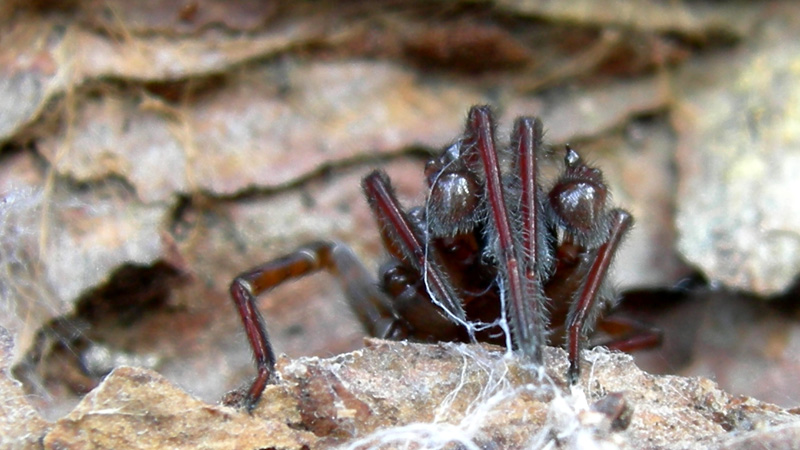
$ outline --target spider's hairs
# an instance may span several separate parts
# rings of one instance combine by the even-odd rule
[[[576,240],[577,243],[591,249],[595,249],[602,245],[609,237],[611,230],[611,211],[614,209],[613,204],[613,193],[605,177],[604,172],[600,169],[600,174],[601,184],[606,187],[606,196],[603,208],[604,218],[595,222],[593,228],[587,232],[577,233],[573,231],[572,235]],[[595,159],[575,149],[578,153],[584,166],[594,169],[599,169],[599,165],[596,163]],[[558,178],[553,184],[572,179],[566,175],[566,172],[562,170]],[[554,216],[553,220],[557,220]]]
[[[491,416],[505,413],[503,406],[516,397],[526,393],[552,393],[554,398],[549,407],[547,424],[529,440],[528,447],[538,449],[551,448],[558,442],[576,448],[600,448],[594,435],[594,430],[580,422],[580,411],[588,409],[586,396],[580,387],[573,387],[570,393],[562,393],[546,374],[543,367],[530,367],[538,376],[539,384],[513,388],[508,379],[508,358],[514,358],[507,314],[505,279],[501,276],[496,280],[502,312],[498,321],[488,324],[465,321],[454,316],[435,296],[429,286],[427,276],[429,264],[434,264],[429,255],[431,242],[425,238],[425,256],[422,270],[423,278],[429,297],[450,319],[464,327],[474,341],[476,332],[486,327],[499,325],[506,336],[506,356],[498,360],[485,357],[486,350],[481,347],[454,344],[464,358],[460,382],[441,402],[431,423],[415,423],[377,431],[348,445],[347,449],[375,448],[405,446],[409,448],[434,449],[449,447],[455,444],[470,450],[480,449],[481,426],[486,424]],[[455,424],[447,421],[454,415],[449,411],[459,395],[470,395],[463,389],[468,365],[487,372],[487,380],[471,401],[462,418]],[[488,224],[483,230],[487,244],[493,251],[490,257],[497,259],[497,235],[484,195],[481,195],[478,222]],[[505,170],[503,174],[503,188],[505,199],[518,198],[519,182],[518,175]],[[512,236],[516,248],[521,248],[522,218],[513,212],[519,210],[519,204],[509,204],[511,225],[515,231]],[[431,189],[454,160],[447,163],[435,176],[430,185]],[[510,161],[509,146],[498,149],[499,158]],[[594,307],[586,326],[592,325],[600,308]],[[427,200],[425,206],[425,226],[429,227],[430,211]],[[545,235],[538,245],[550,245],[552,237]],[[538,269],[541,279],[545,278],[546,264],[541,264]],[[602,297],[606,297],[609,283],[603,283]],[[544,217],[542,221],[548,227],[552,218]],[[546,214],[545,208],[537,203],[541,214]],[[540,317],[541,323],[545,325],[547,317]],[[518,255],[518,257],[529,258],[535,255]],[[547,301],[542,292],[541,302]],[[429,233],[427,228],[420,233]]]
[[[581,336],[588,336],[593,330],[600,315],[605,311],[614,307],[622,298],[619,294],[620,290],[616,284],[607,276],[601,283],[596,299],[584,321],[583,327],[581,330]],[[587,281],[585,276],[583,281],[572,297],[567,318],[567,323],[571,322],[572,318],[577,312],[577,308],[578,298]],[[614,257],[608,270],[609,275],[613,271],[616,260]],[[591,265],[591,261],[583,263],[587,265]],[[580,269],[578,273],[584,273]]]
[[[425,238],[425,265],[422,269],[424,283],[429,296],[436,305],[453,321],[464,327],[468,332],[472,341],[475,341],[475,333],[484,329],[500,325],[506,337],[506,348],[512,349],[512,336],[507,315],[507,298],[504,277],[498,277],[496,281],[501,301],[501,315],[496,322],[486,323],[465,321],[453,315],[435,296],[428,284],[428,266],[433,263],[429,255],[430,240]],[[526,261],[538,261],[536,271],[540,280],[545,279],[552,265],[552,256],[548,253],[552,238],[545,229],[554,221],[548,216],[540,193],[536,200],[540,233],[535,238],[537,242],[537,255],[530,255],[523,251],[516,255],[523,265]],[[520,199],[520,176],[506,167],[501,167],[501,186],[508,210],[512,228],[512,240],[514,248],[522,249],[521,241],[523,230],[522,219],[518,213],[521,208],[518,202],[514,204],[513,199]],[[480,257],[491,257],[496,265],[503,265],[504,261],[497,257],[499,253],[498,235],[485,192],[480,192],[475,221],[484,225],[481,231],[490,253]],[[504,135],[501,142],[508,142],[508,145],[497,145],[497,123],[493,123],[492,135],[494,139],[498,156],[502,165],[507,165],[516,158],[512,151],[516,144],[514,139],[507,139]],[[545,309],[547,301],[541,285],[532,299],[540,304],[537,320],[541,327],[540,346],[545,344],[548,319]],[[428,194],[439,181],[442,174],[448,172],[452,165],[460,164],[459,158],[454,158],[438,170],[430,184]],[[422,233],[429,233],[431,217],[430,203],[425,201],[425,229]],[[536,142],[541,150],[534,155],[539,160],[540,154],[549,155],[549,147],[543,144],[544,132],[540,142]],[[458,147],[460,152],[464,151],[464,137],[460,137],[443,149]],[[453,230],[457,233],[470,230]]]
[[[537,180],[541,194],[538,205],[540,216],[540,226],[553,227],[557,232],[552,235],[548,232],[542,232],[543,238],[538,241],[539,249],[536,261],[543,261],[536,270],[541,279],[546,279],[554,268],[553,255],[548,254],[546,247],[555,246],[563,237],[566,232],[558,223],[558,219],[543,206],[547,201],[546,194],[558,183],[566,179],[563,160],[558,158],[558,175],[554,178],[541,183]],[[619,290],[607,276],[601,284],[596,300],[584,322],[581,334],[585,336],[593,330],[599,316],[605,309],[612,308],[620,299]],[[596,251],[609,237],[611,225],[611,214],[613,202],[611,189],[607,189],[605,203],[603,207],[605,219],[597,222],[592,230],[580,236],[573,235],[578,243]],[[572,296],[567,321],[569,322],[576,313],[577,300],[586,282],[586,276],[593,261],[591,257],[588,261],[583,261],[583,267],[576,270],[573,276],[583,276],[584,278]],[[504,179],[504,188],[508,198],[520,198],[520,179],[518,173],[512,170],[507,173]],[[551,162],[556,153],[543,141],[547,131],[543,131],[540,145],[542,150],[536,153],[538,170],[537,178],[541,177],[541,163],[546,161]],[[521,208],[510,208],[512,224],[516,230],[522,230],[522,218],[517,214],[512,214]],[[512,138],[511,145],[500,149],[509,161],[518,156],[512,153],[517,144]],[[598,168],[593,160],[580,153],[583,164],[591,168]],[[617,258],[613,258],[609,273],[612,273]],[[550,301],[542,291],[540,295],[544,302]],[[539,320],[548,321],[548,316],[542,316]],[[519,241],[518,232],[511,237]],[[603,176],[602,183],[608,186]],[[518,243],[518,249],[522,246]]]
[[[453,142],[444,147],[445,151],[453,146],[457,146],[459,153],[458,157],[451,160],[438,171],[432,181],[430,182],[425,202],[425,214],[426,228],[423,232],[428,233],[431,228],[430,222],[431,218],[430,206],[427,198],[429,198],[433,187],[437,185],[442,174],[453,165],[460,162],[459,159],[464,150],[466,134],[455,139]],[[429,285],[429,281],[427,275],[427,266],[432,263],[429,256],[430,246],[430,239],[425,239],[425,267],[423,267],[423,281],[428,295],[437,306],[446,311],[441,302],[437,299]],[[481,329],[490,327],[495,325],[495,323],[487,324],[475,323],[455,317],[447,311],[447,315],[456,323],[464,327],[468,331],[471,342],[476,342],[475,333]],[[508,328],[508,323],[505,316],[505,306],[499,320],[496,324],[500,325],[506,335],[507,343],[510,342],[510,334]],[[486,199],[483,193],[478,199],[479,204],[478,209],[478,214],[485,214],[486,208],[485,209]],[[486,223],[485,217],[479,217],[475,220],[480,223]],[[495,124],[493,123],[492,135],[494,135],[494,131]],[[512,349],[508,345],[507,349]]]
[[[553,244],[549,229],[553,222],[544,205],[544,192],[538,168],[543,159],[549,154],[549,148],[543,143],[544,132],[538,142],[534,143],[540,151],[534,150],[534,158],[536,159],[537,171],[534,175],[539,193],[534,200],[537,214],[535,218],[539,232],[533,237],[536,245],[535,255],[525,249],[522,241],[525,233],[531,233],[524,226],[524,220],[521,214],[522,208],[522,181],[518,171],[510,170],[510,166],[518,164],[519,155],[514,152],[518,144],[517,138],[503,136],[502,142],[508,142],[508,145],[496,145],[498,156],[501,162],[501,187],[507,210],[511,228],[512,247],[517,250],[516,257],[523,271],[528,271],[532,262],[534,266],[534,271],[539,282],[526,294],[533,296],[526,301],[536,304],[538,311],[534,319],[538,323],[539,331],[536,345],[546,346],[549,324],[549,315],[547,309],[548,299],[545,294],[542,280],[547,279],[553,266],[553,256],[550,249]],[[487,218],[486,239],[494,255],[499,254],[499,236],[494,221]],[[504,302],[502,309],[505,321],[507,313],[507,306]],[[497,263],[501,266],[505,262],[495,256]],[[501,273],[507,273],[506,268]],[[505,289],[500,292],[505,295]]]
[[[490,328],[496,325],[500,325],[509,340],[509,332],[504,315],[496,321],[491,323],[473,322],[457,317],[437,299],[429,285],[428,272],[429,265],[434,263],[429,256],[430,252],[430,239],[424,239],[424,266],[422,267],[423,281],[430,300],[443,311],[450,320],[464,327],[467,331],[472,342],[478,342],[474,335],[483,329]],[[433,188],[438,183],[441,176],[452,165],[458,161],[454,159],[441,168],[430,184],[428,196]],[[430,206],[427,200],[425,202],[425,211],[426,229],[421,231],[428,235],[430,227]],[[445,270],[440,270],[446,277],[447,275]],[[479,202],[483,203],[484,199],[480,197]],[[450,145],[461,145],[457,142]],[[482,206],[478,210],[483,211]]]
[[[551,234],[550,229],[555,223],[555,219],[546,207],[547,195],[557,180],[545,180],[542,168],[546,163],[551,162],[554,154],[550,146],[545,142],[546,130],[543,129],[538,141],[533,144],[538,147],[533,151],[536,162],[535,182],[539,193],[534,203],[537,209],[537,225],[540,231],[536,237],[537,255],[530,255],[525,249],[522,257],[529,261],[535,259],[537,265],[536,270],[539,279],[545,279],[550,276],[554,263],[554,256],[550,249],[554,247],[556,237]],[[519,200],[516,204],[510,207],[512,226],[517,231],[513,237],[518,240],[530,230],[524,230],[523,219],[518,212],[522,209],[521,201],[522,181],[518,171],[512,170],[506,170],[503,179],[503,185],[507,198]],[[513,151],[520,144],[513,136],[509,141],[509,145],[501,148],[500,155],[507,161],[513,161],[518,165],[520,156]],[[518,248],[522,248],[521,243],[517,242]],[[559,167],[559,171],[563,172],[563,168]]]
[[[565,232],[558,225],[558,220],[545,206],[547,192],[556,184],[564,180],[566,175],[563,161],[557,164],[559,174],[553,179],[545,180],[541,174],[544,163],[551,162],[556,153],[545,141],[545,129],[534,144],[537,169],[535,176],[539,191],[536,202],[539,233],[535,236],[537,247],[536,255],[527,254],[522,245],[523,230],[523,219],[520,214],[521,180],[518,171],[508,169],[519,157],[514,151],[518,144],[517,138],[504,136],[498,138],[496,123],[493,123],[492,133],[501,167],[502,188],[512,227],[512,243],[516,249],[522,249],[517,256],[522,264],[536,260],[535,270],[540,280],[547,279],[554,267],[552,251]],[[510,349],[512,340],[507,308],[507,297],[503,277],[499,277],[496,281],[500,295],[502,315],[497,321],[486,324],[460,320],[441,304],[431,290],[427,280],[428,265],[433,264],[429,255],[430,239],[425,239],[425,255],[423,271],[423,279],[430,298],[450,319],[464,327],[474,342],[476,332],[485,328],[499,325],[506,336],[506,346]],[[483,239],[490,250],[489,254],[480,256],[492,258],[494,263],[500,265],[504,263],[498,256],[498,235],[485,192],[479,196],[476,221],[483,224]],[[586,334],[593,328],[599,314],[606,308],[615,304],[618,300],[617,291],[607,278],[602,284],[597,299],[584,323],[582,334]],[[608,239],[610,220],[602,220],[585,236],[576,236],[580,244],[595,249]],[[542,330],[541,345],[546,344],[549,319],[546,305],[550,302],[541,286],[532,294],[537,298],[529,300],[539,303],[539,314],[536,318]],[[443,174],[455,164],[461,162],[456,158],[443,165],[430,184],[428,195]],[[569,318],[574,317],[577,299],[586,281],[582,281],[571,300]],[[425,201],[425,228],[422,233],[429,233],[431,216],[430,205]],[[609,189],[604,207],[606,217],[610,218],[612,196]],[[463,136],[443,148],[459,147],[461,152],[465,151]],[[596,167],[592,161],[581,155],[584,164],[589,167]],[[576,271],[576,277],[589,271],[588,267]],[[507,141],[508,145],[498,144]]]
[[[453,321],[466,329],[472,342],[476,342],[475,333],[498,325],[502,329],[506,339],[506,347],[509,352],[513,349],[511,332],[507,318],[507,312],[505,290],[502,277],[498,277],[496,281],[500,293],[501,303],[501,316],[495,321],[488,323],[466,321],[454,316],[436,297],[429,285],[428,275],[428,266],[433,263],[429,256],[430,248],[430,240],[425,238],[425,263],[422,271],[424,284],[427,292],[433,303],[437,305]],[[497,232],[492,230],[494,226],[490,216],[488,202],[485,192],[481,192],[478,198],[478,204],[476,213],[475,222],[491,225],[482,228],[483,237],[491,249],[495,249],[491,255],[479,255],[483,258],[489,256],[495,259],[495,263],[500,263],[496,257],[497,239]],[[438,170],[430,184],[427,195],[429,197],[434,186],[436,186],[442,174],[447,172],[454,164],[460,164],[459,158],[454,158]],[[430,204],[426,199],[425,204],[425,229],[422,233],[428,233],[431,228],[431,213]],[[464,151],[464,138],[463,135],[443,148],[447,149],[457,146],[460,153]],[[509,188],[504,181],[502,188],[506,197],[506,193]],[[513,235],[516,248],[520,248],[517,236]],[[498,152],[498,156],[502,158],[506,156],[503,151],[505,147]],[[496,124],[493,123],[492,135],[496,135]],[[468,231],[472,230],[453,230],[455,233]],[[516,215],[512,214],[512,221],[517,220]],[[518,223],[515,229],[520,229]]]

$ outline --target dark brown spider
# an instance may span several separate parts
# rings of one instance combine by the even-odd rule
[[[391,339],[410,339],[427,342],[446,341],[510,343],[515,351],[535,363],[541,363],[543,346],[548,342],[548,330],[565,329],[569,359],[568,380],[574,384],[579,376],[579,353],[583,339],[596,321],[599,312],[615,300],[604,287],[607,272],[621,240],[633,222],[626,210],[606,208],[607,189],[600,171],[584,163],[576,151],[567,146],[564,172],[549,191],[543,190],[538,179],[537,158],[543,157],[542,126],[538,119],[522,117],[515,121],[511,145],[500,152],[495,146],[493,119],[489,107],[479,105],[470,109],[465,134],[425,167],[429,190],[425,205],[406,211],[401,207],[384,172],[375,170],[363,179],[363,190],[379,226],[390,261],[382,269],[377,283],[346,245],[334,242],[316,242],[239,275],[229,288],[255,356],[258,373],[245,398],[246,407],[251,410],[274,375],[275,358],[262,317],[255,307],[255,297],[279,284],[322,269],[332,273],[340,281],[353,311],[370,335]],[[612,343],[615,349],[649,346],[659,337],[653,333],[636,333]],[[634,327],[628,322],[609,321],[601,323],[611,334],[629,333]]]

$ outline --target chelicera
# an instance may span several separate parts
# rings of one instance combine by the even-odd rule
[[[579,351],[601,312],[613,305],[615,298],[605,286],[608,271],[619,245],[634,220],[626,210],[607,207],[608,190],[600,170],[585,163],[574,149],[566,148],[563,173],[548,191],[543,188],[536,164],[548,155],[542,143],[542,123],[536,118],[522,117],[515,120],[510,146],[499,150],[495,142],[495,126],[489,107],[479,105],[470,109],[464,134],[425,166],[428,194],[424,205],[406,210],[399,204],[386,174],[378,170],[367,175],[361,184],[389,256],[376,281],[346,245],[336,242],[316,242],[238,275],[229,288],[254,354],[258,373],[243,402],[251,410],[274,375],[275,357],[264,322],[254,303],[257,296],[288,280],[325,269],[339,279],[351,307],[369,335],[390,339],[411,339],[424,342],[453,341],[510,344],[518,354],[534,363],[541,363],[543,346],[566,340],[569,362],[567,378],[573,385],[580,378]],[[628,321],[600,320],[607,331],[620,337],[609,346],[620,349],[649,346],[660,338],[649,330],[638,330]]]

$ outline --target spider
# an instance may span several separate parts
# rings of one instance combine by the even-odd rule
[[[556,344],[565,330],[569,363],[567,378],[572,385],[580,378],[579,353],[600,312],[615,304],[604,282],[618,246],[633,223],[631,213],[607,207],[607,189],[601,171],[585,163],[576,151],[566,145],[564,172],[548,192],[540,184],[536,160],[547,156],[542,143],[542,124],[537,118],[521,117],[515,121],[510,147],[499,151],[495,145],[493,114],[488,106],[474,106],[469,110],[465,133],[425,166],[428,192],[425,204],[405,211],[399,203],[386,174],[378,169],[364,177],[362,186],[390,259],[381,269],[377,283],[346,245],[336,242],[312,242],[289,254],[242,273],[231,283],[230,290],[255,358],[258,373],[243,401],[248,410],[254,408],[267,384],[273,381],[275,357],[263,319],[254,304],[257,296],[282,283],[323,269],[337,277],[355,314],[369,335],[395,340],[485,342],[510,345],[516,352],[534,363],[541,363],[543,346],[547,345],[549,330],[556,330],[549,341]],[[655,345],[661,336],[651,332],[630,333],[636,326],[621,320],[604,320],[600,322],[611,335],[628,333],[627,337],[609,343],[611,347],[623,350]]]

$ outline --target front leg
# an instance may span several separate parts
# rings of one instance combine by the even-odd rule
[[[598,293],[606,277],[611,264],[621,241],[633,222],[632,216],[627,211],[616,209],[611,212],[611,227],[607,241],[599,247],[576,301],[571,307],[567,322],[569,363],[567,377],[570,384],[576,384],[579,378],[580,372],[579,360],[582,340],[586,333],[586,329],[592,325],[592,314],[595,310]]]
[[[243,402],[248,411],[252,411],[259,400],[267,384],[274,381],[276,358],[262,317],[256,306],[256,297],[283,282],[322,270],[328,271],[335,276],[343,287],[351,308],[370,335],[383,336],[392,330],[395,320],[391,310],[391,304],[364,267],[348,247],[337,242],[316,242],[302,246],[293,252],[245,272],[236,277],[231,284],[230,293],[242,322],[256,362],[257,374]]]

